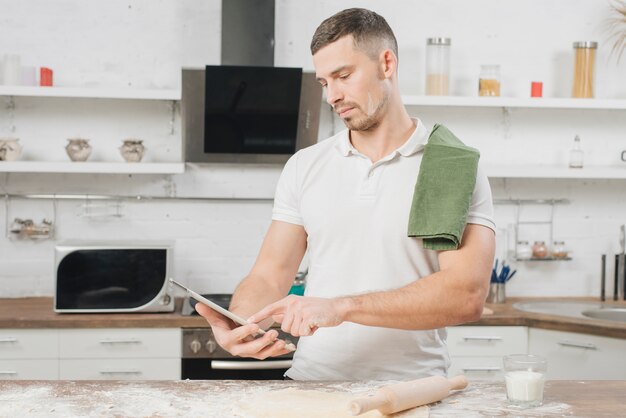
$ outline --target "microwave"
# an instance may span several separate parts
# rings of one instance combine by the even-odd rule
[[[322,88],[312,72],[303,72],[301,68],[218,65],[201,68],[186,68],[182,70],[182,97],[181,104],[184,157],[186,163],[284,163],[298,150],[317,143],[322,102]]]
[[[169,243],[113,242],[66,242],[55,245],[55,280],[54,311],[62,313],[113,312],[173,312],[175,300],[171,293],[168,280],[171,276],[173,245]]]

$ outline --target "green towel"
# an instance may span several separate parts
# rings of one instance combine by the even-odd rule
[[[459,247],[463,234],[476,180],[477,167],[480,154],[478,150],[465,145],[443,125],[435,124],[425,148],[414,192],[409,218],[408,237],[423,238],[423,248],[434,250],[453,250]]]

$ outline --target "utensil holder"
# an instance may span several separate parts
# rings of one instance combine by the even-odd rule
[[[505,289],[505,283],[491,283],[489,288],[489,292],[486,301],[488,303],[498,304],[505,303],[506,298]]]

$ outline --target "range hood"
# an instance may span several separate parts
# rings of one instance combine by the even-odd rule
[[[222,0],[222,16],[221,69],[211,65],[201,69],[182,69],[182,101],[184,156],[186,163],[228,162],[233,163],[284,163],[294,152],[317,142],[322,95],[322,89],[313,72],[298,73],[299,84],[286,89],[287,75],[295,69],[274,67],[274,26],[275,5],[274,0]],[[293,103],[286,108],[282,102]],[[292,126],[286,134],[285,125]]]
[[[275,0],[222,0],[221,62],[222,65],[262,66],[274,66],[275,22]]]

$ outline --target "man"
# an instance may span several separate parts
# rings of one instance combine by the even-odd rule
[[[461,244],[457,250],[439,251],[425,250],[420,239],[407,237],[407,226],[414,188],[428,134],[420,120],[410,118],[401,101],[398,85],[398,56],[396,39],[386,21],[374,12],[362,9],[347,9],[325,20],[316,30],[311,47],[317,78],[326,90],[327,101],[349,129],[322,142],[297,152],[286,165],[277,186],[272,221],[255,264],[233,295],[231,310],[250,320],[250,324],[238,327],[223,321],[208,308],[198,305],[198,310],[209,322],[219,344],[234,355],[261,359],[288,353],[274,329],[254,340],[249,337],[259,329],[258,323],[269,318],[279,321],[283,330],[300,337],[292,368],[285,375],[293,379],[346,380],[373,379],[412,379],[436,374],[445,375],[449,362],[445,342],[445,326],[477,320],[481,314],[487,291],[494,252],[494,239],[491,194],[486,177],[479,171]],[[307,248],[310,262],[305,297],[286,296]]]

